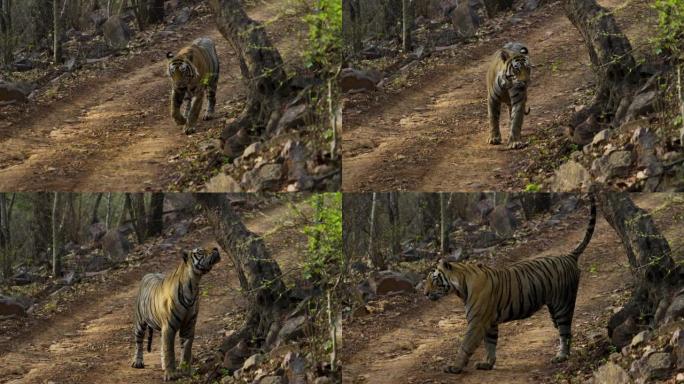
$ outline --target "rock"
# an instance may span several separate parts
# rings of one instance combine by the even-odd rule
[[[414,285],[412,281],[398,272],[386,270],[387,271],[381,271],[373,275],[369,280],[369,284],[372,291],[375,295],[385,295],[394,292],[414,292]]]
[[[101,222],[96,222],[98,223],[91,224],[88,229],[89,240],[94,243],[99,243],[107,232],[106,228],[106,224]]]
[[[471,222],[480,225],[484,225],[488,223],[488,215],[493,211],[494,207],[494,202],[489,199],[485,198],[471,204],[467,208],[466,215],[466,219]]]
[[[243,192],[243,191],[240,185],[235,179],[228,175],[222,172],[219,173],[219,174],[213,177],[209,181],[205,186],[206,192],[214,193],[239,192]]]
[[[246,371],[256,367],[261,364],[264,360],[265,359],[263,354],[258,353],[251,356],[245,360],[241,370]]]
[[[0,295],[0,316],[26,316],[26,309],[21,302],[14,298]]]
[[[314,185],[314,181],[307,171],[306,163],[308,156],[307,156],[305,144],[299,141],[289,140],[283,148],[281,152],[281,157],[284,158],[284,171],[287,175],[288,182],[294,182],[297,191],[310,190]]]
[[[76,58],[74,57],[72,57],[65,62],[64,67],[66,71],[70,72],[78,68],[78,63]]]
[[[4,104],[8,104],[16,102],[26,102],[30,93],[30,90],[18,83],[13,83],[5,82],[0,80],[0,105]]]
[[[591,143],[595,135],[602,130],[602,126],[599,123],[595,115],[591,113],[586,120],[579,124],[571,130],[571,138],[572,142],[581,146]]]
[[[288,341],[296,339],[304,336],[304,332],[305,328],[309,323],[309,318],[305,315],[293,317],[287,320],[280,329],[275,343],[276,347],[281,345]]]
[[[667,323],[679,320],[684,318],[684,293],[681,293],[676,296],[673,299],[667,310],[664,318],[664,322]]]
[[[678,373],[675,379],[675,383],[680,384],[680,383],[684,383],[684,373]]]
[[[110,261],[105,256],[97,254],[91,258],[86,266],[85,271],[88,272],[97,272],[102,271],[110,267]]]
[[[258,168],[250,170],[243,175],[242,184],[248,192],[272,191],[279,190],[282,182],[283,174],[281,164],[265,164]]]
[[[454,9],[456,8],[459,2],[458,0],[440,0],[439,6],[440,12],[441,15],[445,18],[449,18]]]
[[[634,98],[625,115],[625,121],[630,121],[640,116],[642,116],[655,111],[654,107],[658,92],[654,90],[638,94]]]
[[[474,36],[479,26],[479,20],[477,16],[472,10],[468,1],[460,1],[451,13],[450,17],[453,29],[458,34],[463,38],[470,38]]]
[[[558,168],[550,181],[550,190],[558,192],[563,192],[580,191],[586,189],[589,185],[591,181],[591,175],[581,164],[573,160],[569,160]]]
[[[30,59],[26,58],[20,58],[22,59],[17,59],[12,65],[16,71],[21,72],[32,70],[34,68],[34,64],[33,63]]]
[[[281,133],[287,129],[293,129],[302,126],[306,123],[306,118],[308,115],[309,108],[305,103],[301,103],[294,106],[289,106],[285,111],[279,121],[275,134],[277,135]]]
[[[116,49],[122,49],[126,47],[132,36],[132,32],[128,26],[118,15],[113,15],[103,24],[103,30],[105,41],[109,47]]]
[[[68,285],[68,286],[72,285],[77,282],[80,281],[80,276],[74,271],[69,271],[69,272],[65,274],[63,278],[60,281],[61,284]]]
[[[637,328],[633,318],[629,317],[623,322],[615,327],[612,332],[611,336],[611,343],[620,349],[630,344],[633,337],[637,332]]]
[[[633,338],[630,344],[631,347],[633,348],[637,347],[644,342],[645,342],[649,334],[649,332],[645,330],[640,332],[635,336]]]
[[[260,384],[285,384],[285,382],[281,376],[265,376],[261,378],[260,378],[257,383]]]
[[[199,145],[199,147],[200,151],[204,152],[208,152],[220,149],[221,147],[221,143],[219,139],[207,139],[209,140],[202,141]]]
[[[630,168],[634,159],[631,151],[620,150],[613,152],[606,156],[603,156],[594,160],[592,164],[592,170],[596,175],[600,182],[604,182],[611,178],[620,177],[625,177],[629,174]]]
[[[517,226],[517,222],[513,213],[513,212],[504,205],[499,205],[492,210],[487,217],[490,226],[500,238],[510,238],[513,234],[514,231]]]
[[[88,18],[92,24],[96,31],[100,32],[104,23],[107,21],[107,10],[103,8],[104,9],[99,9],[94,11],[89,14]]]
[[[188,7],[183,7],[178,13],[175,17],[173,23],[177,25],[181,25],[186,24],[189,20],[197,15],[196,11]]]
[[[598,370],[594,372],[593,379],[593,384],[614,384],[631,383],[630,378],[627,372],[623,368],[618,365],[610,361],[603,365],[598,368]]]
[[[288,352],[283,361],[282,366],[285,370],[285,375],[288,384],[307,384],[306,373],[306,360],[297,353],[292,352]]]
[[[605,143],[609,140],[612,133],[612,129],[604,129],[596,134],[593,138],[591,142],[592,146],[596,146],[601,145]]]
[[[243,151],[242,158],[245,159],[249,158],[251,156],[256,154],[261,148],[261,143],[259,142],[255,142],[251,144]]]
[[[482,252],[486,251],[486,248],[489,248],[500,243],[503,239],[496,233],[492,231],[475,231],[477,232],[468,233],[466,236],[466,241],[473,250],[473,252]]]
[[[131,250],[131,245],[127,238],[123,235],[119,229],[112,229],[104,235],[102,243],[102,249],[105,255],[111,260],[115,262],[123,261],[125,257]]]
[[[164,6],[165,14],[170,14],[174,12],[179,6],[180,4],[180,0],[168,0],[164,2]]]
[[[363,71],[351,68],[344,68],[340,74],[340,85],[342,92],[372,90],[376,90],[376,86],[382,79],[382,75],[375,71]]]
[[[328,377],[327,377],[324,376],[316,378],[313,382],[313,384],[333,384],[333,380]]]
[[[654,380],[667,379],[671,374],[673,365],[672,359],[670,354],[665,352],[656,352],[647,356],[645,363],[642,367],[641,370],[647,379]]]
[[[361,57],[367,60],[373,60],[381,58],[383,56],[382,51],[378,48],[374,46],[370,46],[363,49],[360,53]]]
[[[539,0],[527,0],[525,3],[525,10],[532,11],[538,8],[539,4]]]

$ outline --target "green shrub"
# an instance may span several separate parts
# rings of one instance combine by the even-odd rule
[[[308,24],[308,46],[304,54],[305,63],[308,68],[333,70],[341,62],[342,32],[342,2],[339,0],[315,0],[315,4],[312,11],[304,17],[304,21]]]
[[[681,58],[682,50],[684,47],[684,0],[656,0],[654,6],[658,14],[658,20],[659,28],[658,33],[655,39],[655,45],[656,53],[661,54],[661,53],[670,54],[677,58]]]

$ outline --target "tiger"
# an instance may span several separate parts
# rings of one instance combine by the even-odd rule
[[[209,253],[201,248],[196,248],[190,251],[182,251],[183,260],[173,272],[166,276],[160,273],[152,273],[145,275],[142,279],[139,291],[135,301],[134,322],[134,334],[136,346],[132,368],[144,368],[143,355],[143,338],[148,330],[147,351],[151,352],[153,330],[161,331],[162,342],[161,355],[162,368],[164,372],[164,381],[171,381],[179,378],[185,373],[189,373],[191,358],[191,350],[194,337],[195,325],[199,309],[198,304],[199,282],[201,277],[210,271],[214,265],[221,260],[217,247]],[[182,351],[182,360],[181,365],[187,372],[176,372],[174,340],[179,331]]]
[[[177,125],[184,126],[184,133],[189,134],[195,133],[196,125],[202,105],[205,92],[208,104],[203,120],[210,120],[213,116],[215,111],[216,97],[219,75],[219,62],[214,43],[212,39],[205,37],[194,40],[189,46],[184,47],[175,56],[172,52],[167,53],[168,65],[168,74],[172,81],[171,106],[171,115]],[[180,110],[184,100],[188,101],[186,113],[182,114]]]
[[[529,50],[522,43],[510,42],[492,56],[486,75],[486,80],[488,96],[488,114],[490,126],[490,135],[487,143],[494,145],[501,144],[501,134],[499,129],[501,104],[506,104],[509,108],[510,125],[511,133],[508,144],[508,149],[522,149],[525,145],[521,138],[521,132],[524,115],[529,114],[529,108],[526,112],[527,90],[531,77],[531,70],[532,66],[529,59]]]
[[[498,325],[510,321],[528,318],[544,305],[548,307],[554,326],[559,331],[560,341],[559,349],[552,362],[560,362],[566,360],[570,354],[571,326],[580,277],[578,259],[587,246],[593,234],[596,221],[596,205],[594,197],[590,195],[590,219],[583,239],[569,254],[558,256],[549,256],[518,262],[506,267],[497,268],[471,263],[440,261],[435,270],[428,275],[424,282],[424,293],[430,300],[436,300],[452,291],[464,301],[467,324],[467,329],[456,358],[455,365],[446,367],[444,372],[458,374],[466,367],[471,356],[484,339],[486,354],[486,361],[476,363],[476,369],[492,370],[496,361],[496,348],[498,337]]]

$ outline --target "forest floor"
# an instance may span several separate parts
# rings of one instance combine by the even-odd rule
[[[27,107],[25,113],[17,115],[0,126],[0,189],[10,189],[16,191],[37,190],[84,191],[125,191],[170,190],[174,180],[179,178],[177,167],[180,155],[189,151],[198,152],[202,142],[217,138],[226,117],[233,117],[241,108],[246,89],[234,50],[217,30],[212,15],[208,14],[192,20],[169,38],[143,48],[143,53],[124,61],[118,60],[107,69],[94,75],[81,77],[76,71],[76,86],[61,90],[67,94],[58,101],[46,100]],[[221,68],[217,99],[217,116],[209,122],[198,122],[198,133],[188,137],[172,120],[169,114],[170,82],[165,72],[166,52],[175,52],[195,39],[204,36],[210,37],[216,42]],[[297,45],[298,32],[292,30],[292,20],[281,16],[287,12],[288,0],[264,0],[246,9],[250,17],[265,24],[268,33],[287,63],[298,54],[292,48]]]
[[[379,91],[347,96],[344,112],[343,157],[343,191],[388,191],[392,190],[441,191],[520,190],[541,176],[548,176],[575,148],[554,148],[551,154],[549,141],[562,141],[564,126],[572,112],[590,101],[594,80],[586,47],[580,35],[564,14],[562,2],[555,2],[531,12],[503,16],[489,22],[490,32],[475,41],[438,52],[400,72]],[[534,67],[527,105],[532,109],[523,124],[523,139],[530,144],[522,150],[508,150],[505,145],[493,146],[486,143],[489,133],[486,99],[485,73],[493,53],[508,41],[519,41],[527,44]],[[646,48],[653,20],[652,11],[646,1],[600,0],[599,4],[612,10],[619,24],[637,50]],[[509,134],[505,106],[502,112],[501,132],[505,144]]]
[[[172,243],[174,251],[159,247],[133,265],[123,270],[114,271],[106,280],[83,289],[89,290],[77,300],[68,304],[58,315],[44,321],[32,323],[0,345],[0,383],[16,384],[23,383],[162,383],[159,334],[155,333],[151,353],[144,353],[145,369],[131,368],[134,347],[132,317],[134,300],[142,275],[152,272],[171,272],[179,263],[179,249],[217,246],[210,227],[202,220],[197,227],[175,241],[161,237],[157,242]],[[225,334],[237,329],[243,320],[242,316],[248,304],[239,289],[238,279],[229,257],[224,255],[221,262],[200,282],[200,312],[197,324],[193,355],[196,361],[210,355]],[[295,215],[289,204],[281,203],[257,212],[243,221],[248,229],[262,236],[273,256],[284,272],[296,268],[298,257],[306,252],[306,238],[298,228],[301,216]],[[180,353],[176,343],[176,355]]]
[[[619,307],[629,293],[632,279],[624,249],[619,238],[599,212],[597,227],[592,239],[579,261],[582,273],[573,324],[573,348],[568,362],[554,365],[550,361],[557,351],[558,335],[545,308],[529,318],[500,325],[496,365],[492,371],[481,371],[474,368],[474,362],[484,360],[484,348],[480,346],[463,374],[457,376],[443,372],[444,367],[453,363],[466,327],[463,304],[457,296],[450,295],[436,302],[429,301],[421,292],[380,298],[378,303],[370,303],[373,307],[384,308],[376,313],[351,319],[345,323],[345,345],[342,354],[344,383],[404,384],[448,383],[519,383],[562,382],[564,378],[581,372],[586,376],[607,355],[606,330],[607,319],[614,309]],[[545,228],[517,241],[512,247],[495,252],[494,264],[501,265],[545,255],[563,254],[574,248],[585,234],[587,220],[585,208],[554,225]],[[669,198],[663,194],[646,194],[635,197],[635,204],[653,214],[657,226],[675,249],[683,245],[677,235],[684,207],[681,203],[662,208]]]

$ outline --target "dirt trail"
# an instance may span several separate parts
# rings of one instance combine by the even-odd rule
[[[92,81],[103,83],[86,87],[84,91],[45,107],[48,111],[40,111],[36,118],[28,117],[13,134],[0,140],[0,189],[18,191],[33,190],[88,191],[126,191],[165,190],[166,175],[169,171],[168,161],[190,142],[180,127],[176,126],[168,115],[170,84],[164,70],[165,52],[162,47],[152,46],[147,49],[159,52],[152,60],[120,76]],[[235,53],[226,40],[222,37],[210,17],[174,45],[164,44],[163,48],[174,51],[201,36],[209,36],[216,42],[221,64],[221,71],[217,100],[217,113],[223,118],[222,106],[245,90]],[[270,0],[247,11],[252,18],[259,21],[273,20],[282,10],[285,0]],[[290,50],[292,35],[271,33],[279,49]],[[199,132],[221,124],[222,118],[199,123]],[[279,29],[278,23],[271,23],[268,28]]]
[[[9,342],[14,344],[7,353],[0,355],[0,383],[16,384],[53,382],[58,384],[81,383],[162,383],[159,335],[155,334],[151,353],[144,352],[145,369],[130,368],[134,345],[132,334],[132,305],[142,275],[155,271],[171,271],[178,263],[177,252],[166,252],[145,258],[140,266],[125,275],[115,289],[100,297],[92,297],[88,304],[71,308],[46,325],[34,330],[28,337]],[[201,290],[206,290],[206,295],[202,295],[193,353],[196,358],[201,351],[206,352],[224,333],[230,318],[239,317],[247,304],[239,290],[239,283],[228,257],[224,257],[220,264],[200,281]],[[266,210],[244,222],[249,229],[263,236],[274,257],[285,270],[297,253],[297,247],[289,230],[291,210],[285,203]],[[216,246],[209,227],[204,227],[189,233],[179,240],[178,244],[185,248],[201,246]],[[177,357],[180,350],[176,344]]]
[[[522,41],[529,47],[532,62],[539,67],[533,70],[528,102],[532,111],[523,124],[523,139],[528,140],[537,127],[551,125],[555,116],[572,106],[578,86],[585,86],[593,79],[585,46],[576,30],[565,16],[562,7],[556,4],[552,7],[543,7],[523,17],[523,21],[513,24],[507,19],[502,19],[503,29],[491,40],[467,45],[444,65],[433,68],[413,86],[407,88],[383,101],[380,105],[357,114],[345,114],[343,181],[343,191],[387,191],[392,190],[427,191],[470,191],[510,189],[519,179],[515,174],[521,170],[520,163],[529,149],[514,151],[501,146],[492,146],[486,143],[489,133],[484,75],[492,53],[507,41]],[[504,117],[508,114],[503,110],[501,130],[505,143],[509,135],[508,123]],[[601,5],[611,8],[619,4],[621,0],[603,0]],[[518,190],[525,185],[514,185]]]
[[[346,328],[347,332],[362,332],[366,337],[365,343],[355,346],[353,355],[345,362],[344,383],[396,384],[439,383],[508,383],[513,384],[539,382],[552,376],[556,366],[550,362],[556,351],[558,335],[545,308],[530,318],[500,325],[496,367],[491,371],[479,371],[474,368],[474,362],[484,360],[484,347],[478,348],[464,374],[458,376],[441,372],[445,366],[453,364],[457,349],[466,327],[463,304],[456,296],[450,296],[433,303],[417,292],[414,299],[418,302],[412,310],[388,314],[384,317],[360,320]],[[595,234],[579,261],[582,274],[573,325],[576,352],[578,343],[585,342],[592,333],[605,333],[605,328],[596,320],[615,300],[615,289],[625,289],[625,282],[632,280],[619,238],[603,218],[599,218]],[[499,260],[518,260],[545,255],[559,254],[571,250],[584,235],[586,216],[575,214],[571,221],[526,242],[510,251],[495,257]],[[662,203],[663,196],[641,196],[637,202],[640,207],[650,210]],[[677,225],[661,228],[666,236],[673,236],[672,231]]]

